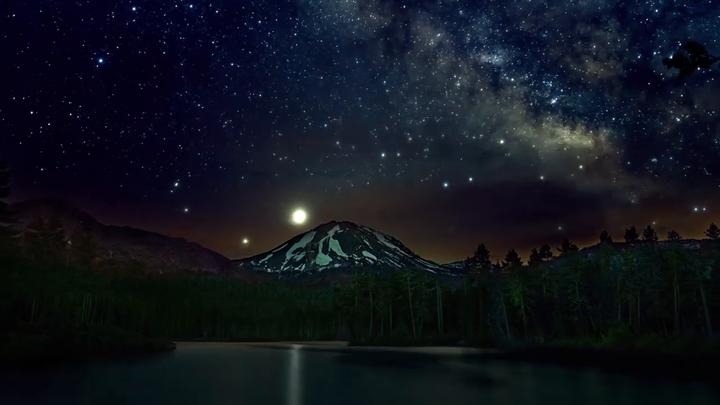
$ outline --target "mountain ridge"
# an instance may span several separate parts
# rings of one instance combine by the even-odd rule
[[[366,226],[347,221],[329,221],[298,235],[268,251],[246,258],[233,261],[238,269],[274,273],[290,273],[297,272],[308,273],[323,272],[332,269],[349,269],[359,267],[372,267],[395,270],[410,268],[427,271],[431,273],[444,273],[449,270],[441,265],[423,258],[409,249],[400,241],[392,236]]]
[[[343,270],[387,270],[414,269],[436,274],[450,273],[455,270],[421,257],[394,237],[366,226],[347,221],[331,221],[299,234],[270,250],[246,258],[232,259],[192,241],[128,226],[104,224],[87,212],[61,200],[51,199],[35,199],[13,203],[12,207],[19,219],[22,233],[26,232],[31,223],[38,218],[48,219],[53,218],[59,219],[62,224],[66,242],[70,244],[78,231],[91,233],[98,244],[97,261],[112,261],[129,264],[139,264],[147,273],[187,272],[215,274],[252,278],[258,275],[275,275],[300,272],[305,274],[330,273],[330,269]],[[285,258],[278,262],[277,257]]]
[[[243,259],[230,259],[195,242],[133,227],[104,224],[86,212],[60,200],[39,199],[12,203],[12,208],[18,215],[22,233],[37,218],[58,218],[62,222],[66,241],[71,243],[77,231],[90,232],[98,243],[97,261],[112,261],[122,264],[140,264],[142,269],[149,273],[187,272],[224,275],[256,281],[279,275],[292,274],[316,275],[322,278],[352,271],[418,270],[438,275],[458,275],[467,272],[467,259],[448,263],[440,264],[419,256],[394,237],[366,226],[347,221],[331,221],[299,234],[270,250]],[[704,246],[718,241],[685,239],[674,241],[658,241],[652,243],[660,249],[677,247],[687,250],[699,250]],[[651,242],[638,241],[633,243],[619,242],[586,246],[579,250],[580,255],[589,257],[597,253],[604,246],[622,250],[634,248]],[[548,262],[554,262],[563,256],[555,256]]]
[[[11,206],[19,218],[22,233],[26,232],[29,225],[38,218],[48,219],[57,218],[62,224],[66,242],[71,243],[76,232],[86,232],[92,235],[97,245],[97,261],[115,261],[123,263],[136,263],[142,265],[147,272],[158,273],[182,271],[220,274],[229,271],[230,259],[193,241],[128,226],[108,225],[101,222],[88,213],[64,201],[51,199],[35,199],[15,203]]]

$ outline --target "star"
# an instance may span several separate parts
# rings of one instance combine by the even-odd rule
[[[514,247],[522,251],[558,237],[555,225],[573,219],[586,225],[572,227],[574,239],[594,240],[603,227],[620,229],[641,205],[647,216],[690,236],[686,215],[709,216],[720,189],[720,139],[715,132],[720,118],[715,95],[720,93],[717,6],[714,2],[656,2],[618,15],[608,2],[423,2],[309,0],[271,3],[263,8],[254,2],[128,2],[83,2],[83,20],[60,18],[78,12],[76,2],[55,2],[54,10],[8,10],[1,41],[10,58],[0,101],[2,153],[17,177],[17,196],[52,194],[91,207],[118,199],[118,219],[135,214],[129,207],[159,215],[143,215],[147,229],[161,229],[181,214],[191,223],[180,236],[205,240],[238,240],[232,224],[247,224],[246,211],[260,229],[285,224],[299,197],[324,220],[349,218],[404,232],[405,227],[439,228],[451,220],[460,223],[442,260],[466,255],[459,248],[479,242],[471,218],[488,211],[488,244],[500,246],[532,226],[540,229]],[[495,211],[526,212],[527,206],[554,207],[542,218],[508,218]],[[414,246],[434,246],[425,233],[405,231]],[[202,233],[210,220],[219,236]],[[685,196],[680,208],[666,195]],[[71,190],[99,190],[81,197]],[[429,210],[432,216],[414,212],[416,206]],[[283,228],[288,234],[309,224]],[[210,248],[228,249],[219,242]]]

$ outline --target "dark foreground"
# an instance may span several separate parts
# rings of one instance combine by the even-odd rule
[[[0,404],[48,403],[59,404],[97,403],[110,404],[128,403],[221,404],[229,403],[266,404],[437,404],[515,403],[532,404],[634,404],[641,403],[664,404],[714,404],[720,402],[720,393],[706,383],[647,378],[574,367],[562,367],[475,357],[471,354],[416,350],[317,348],[309,350],[300,345],[256,345],[225,343],[179,343],[175,351],[156,356],[126,360],[108,360],[50,366],[42,368],[3,371],[0,380]]]
[[[35,367],[53,364],[100,359],[139,357],[175,350],[174,342],[160,338],[149,338],[133,332],[106,326],[100,327],[69,329],[60,328],[51,330],[45,329],[10,332],[0,334],[0,365],[15,367]]]

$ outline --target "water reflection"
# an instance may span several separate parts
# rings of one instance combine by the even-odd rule
[[[301,360],[302,346],[297,344],[292,344],[290,349],[288,352],[289,360],[287,372],[288,372],[287,379],[287,388],[286,392],[287,396],[287,405],[302,405],[302,368]]]
[[[179,345],[177,351],[171,355],[128,361],[101,361],[66,365],[41,369],[0,370],[0,405],[51,404],[55,405],[98,404],[190,404],[329,405],[402,404],[425,405],[448,404],[456,405],[497,404],[559,405],[569,404],[598,405],[633,405],[637,404],[670,405],[720,405],[720,394],[710,386],[700,383],[654,380],[619,374],[609,374],[587,369],[568,368],[421,354],[348,350],[325,350],[298,344],[273,348],[229,343],[191,343]]]

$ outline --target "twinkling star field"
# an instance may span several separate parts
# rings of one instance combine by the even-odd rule
[[[0,3],[0,152],[15,172],[15,199],[46,196],[67,199],[105,222],[127,224],[195,240],[236,258],[269,249],[296,233],[331,219],[356,221],[393,234],[419,253],[440,262],[469,256],[478,242],[486,242],[498,255],[512,247],[522,249],[568,237],[581,244],[593,242],[604,228],[620,239],[625,226],[654,223],[661,236],[673,227],[686,237],[698,236],[710,221],[720,221],[720,68],[717,63],[696,64],[686,42],[699,43],[706,61],[720,55],[720,3],[716,0],[674,1],[612,1],[594,0],[504,1],[296,0],[250,1],[7,1]],[[307,221],[300,227],[287,220],[297,206],[307,210]]]

